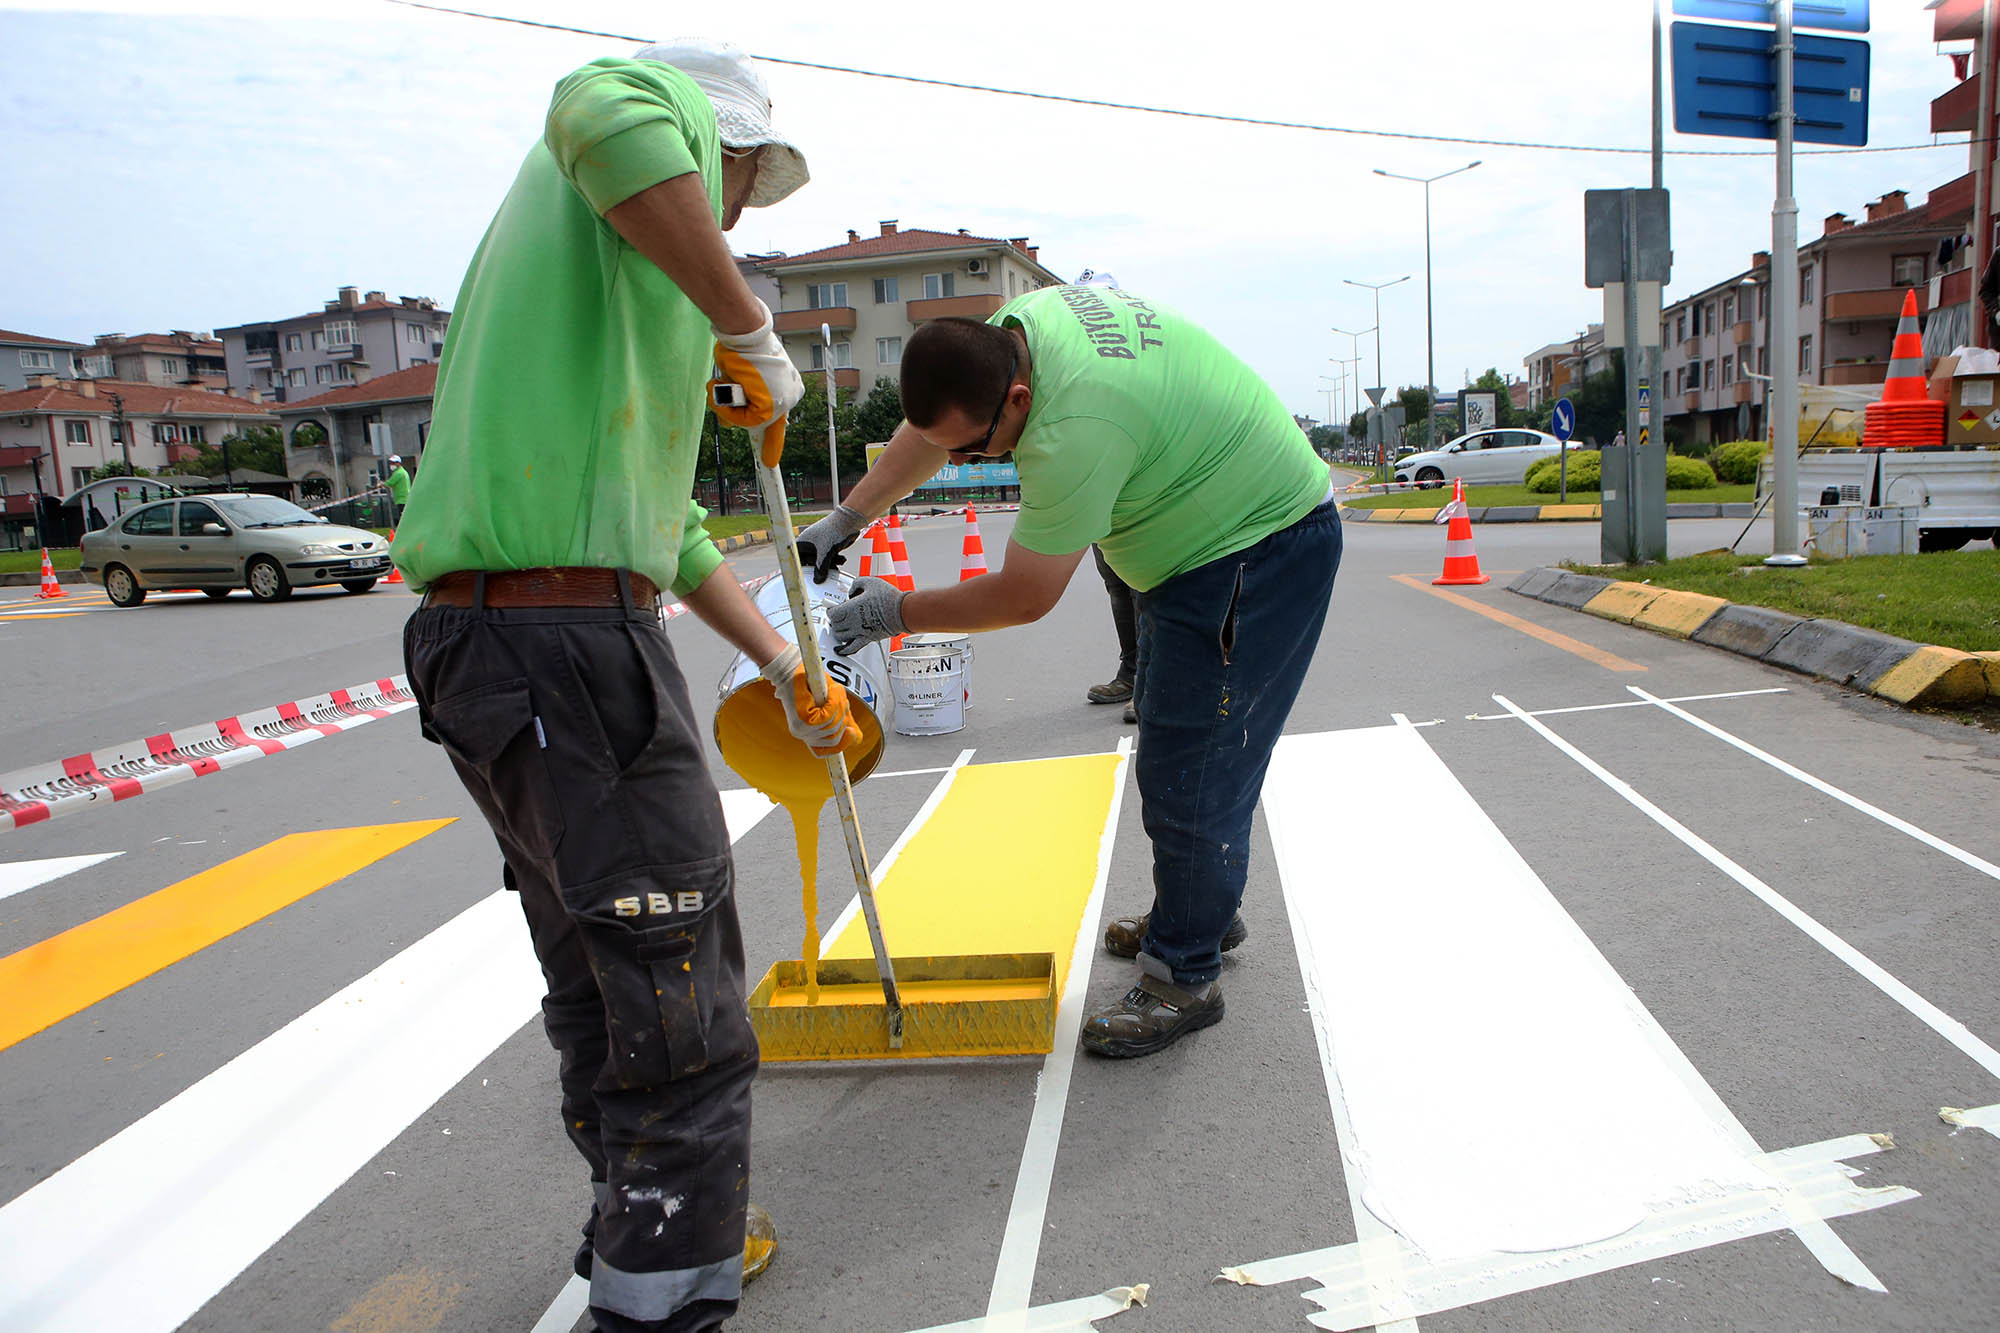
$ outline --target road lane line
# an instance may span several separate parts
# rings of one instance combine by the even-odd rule
[[[1575,713],[1628,709],[1645,706],[1640,700],[1626,700],[1616,702],[1559,708],[1530,710],[1530,716],[1543,717]],[[1678,703],[1732,699],[1790,692],[1785,686],[1759,689],[1673,697],[1666,702]],[[1466,721],[1515,721],[1515,714],[1503,712],[1496,714],[1467,714]]]
[[[1660,698],[1634,686],[1627,686],[1643,702],[1653,705],[1824,794],[1955,859],[1990,878],[2000,879],[2000,866],[1908,822],[1801,769],[1675,705],[1679,701]]]
[[[1486,605],[1476,600],[1427,583],[1407,575],[1390,575],[1394,580],[1462,607],[1610,670],[1622,672],[1644,672],[1648,668],[1533,622]]]
[[[1532,729],[1673,836],[1740,885],[1992,1075],[2000,1079],[2000,1052],[1870,959],[1763,881],[1645,798],[1625,782],[1503,696],[1495,694],[1494,701],[1515,714]]]
[[[117,852],[24,861],[0,865],[0,901],[122,854]]]
[[[115,1328],[124,1333],[172,1333],[537,1014],[545,987],[514,893],[498,890],[0,1209],[0,1327],[12,1333],[50,1333]],[[732,844],[773,808],[759,793],[722,792]]]
[[[446,819],[291,834],[0,959],[0,1051],[5,1049],[454,822]]]
[[[1347,1114],[1342,1163],[1361,1196],[1354,1252],[1369,1324],[1446,1309],[1424,1295],[1453,1264],[1491,1278],[1478,1300],[1560,1279],[1559,1254],[1603,1245],[1702,1203],[1781,1216],[1833,1274],[1879,1291],[1880,1283],[1765,1161],[1753,1139],[1415,728],[1401,726],[1283,738],[1262,792],[1330,1092]],[[1430,845],[1422,858],[1346,840],[1323,814],[1386,788],[1424,790],[1449,838]],[[1331,1282],[1331,1251],[1303,1257],[1310,1275]],[[1364,1237],[1369,1212],[1395,1228],[1398,1237]],[[1479,1116],[1464,1115],[1463,1089],[1479,1088]],[[1502,1252],[1536,1254],[1520,1274]]]

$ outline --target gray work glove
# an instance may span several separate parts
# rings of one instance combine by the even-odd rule
[[[798,533],[797,541],[801,566],[811,571],[815,584],[823,584],[835,568],[845,563],[839,553],[856,540],[867,524],[865,517],[856,510],[842,504]]]
[[[851,585],[846,601],[830,605],[829,626],[835,636],[837,652],[848,655],[871,642],[888,639],[908,632],[901,615],[901,604],[907,594],[887,581],[870,577],[857,580]]]

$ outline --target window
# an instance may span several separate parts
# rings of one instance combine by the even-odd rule
[[[294,368],[287,371],[285,381],[286,385],[293,387],[300,387],[306,384],[306,374],[303,368]]]
[[[1725,326],[1732,325],[1736,322],[1735,301],[1733,296],[1723,298],[1722,307],[1721,323]]]
[[[204,426],[196,424],[179,426],[182,442],[206,443]]]
[[[1008,282],[1008,290],[1010,298],[1017,294],[1017,274],[1010,269],[1007,274]]]
[[[925,299],[949,298],[955,295],[955,274],[948,272],[939,274],[926,274],[922,277]]]
[[[176,358],[168,358],[162,357],[161,362],[162,374],[169,376],[175,376],[179,374],[181,369],[180,361]]]
[[[873,279],[874,299],[876,304],[892,304],[899,301],[899,283],[896,277]]]
[[[179,441],[178,429],[173,423],[155,422],[150,429],[154,442],[165,444],[175,443]]]
[[[1805,265],[1800,268],[1799,282],[1800,304],[1808,304],[1814,300],[1813,280],[1814,270],[1811,265]]]
[[[203,523],[224,524],[221,515],[212,505],[202,501],[182,501],[179,506],[179,536],[200,536]]]
[[[1812,374],[1812,337],[1808,335],[1799,338],[1799,374]]]
[[[126,441],[126,431],[123,424],[114,420],[110,426],[111,443],[123,445]]]
[[[340,382],[353,382],[354,378],[352,367],[348,362],[340,362],[335,369],[335,379]]]
[[[122,531],[131,535],[151,535],[172,536],[175,504],[169,502],[152,505],[136,510],[124,520]]]
[[[1676,318],[1676,341],[1684,341],[1687,336],[1687,315],[1683,313]]]
[[[322,364],[314,367],[314,376],[316,384],[327,384],[332,382],[332,365]]]
[[[1768,375],[1768,348],[1759,348],[1757,358],[1758,373]]]
[[[318,350],[324,346],[324,334],[320,331],[316,330],[310,333],[311,349]]]
[[[825,309],[842,308],[847,306],[847,284],[843,283],[808,284],[809,309]]]
[[[406,328],[406,341],[416,344],[425,344],[430,340],[427,326],[419,323],[407,323]]]
[[[98,378],[109,377],[112,373],[112,359],[108,356],[98,355],[84,358],[79,362],[82,374],[89,377]]]
[[[1703,379],[1705,386],[1712,388],[1716,385],[1715,372],[1715,364],[1713,360],[1703,362]]]
[[[46,351],[22,350],[19,354],[20,365],[25,369],[46,370],[53,368],[53,358],[51,353]]]
[[[1721,363],[1721,378],[1720,383],[1726,386],[1733,383],[1735,379],[1734,368],[1734,361],[1732,356],[1724,356]]]
[[[1692,336],[1699,337],[1702,329],[1701,309],[1698,305],[1690,308],[1689,314],[1691,319],[1690,332]]]
[[[1768,285],[1760,285],[1758,292],[1758,315],[1760,319],[1768,317],[1768,307],[1769,289]]]
[[[64,424],[66,442],[74,444],[91,444],[89,422],[84,420],[66,420]]]
[[[876,358],[879,365],[885,366],[898,364],[900,359],[902,339],[898,337],[876,339]]]
[[[837,369],[851,367],[851,342],[841,341],[833,344],[832,366]],[[818,370],[826,369],[824,344],[816,343],[811,346],[811,369]]]
[[[1892,285],[1900,287],[1914,287],[1924,284],[1926,276],[1926,257],[1922,254],[1895,256],[1892,260]]]
[[[1707,307],[1707,328],[1712,333],[1719,327],[1716,320],[1717,310],[1716,304],[1712,301]]]
[[[92,469],[81,467],[73,467],[71,485],[73,489],[81,488],[89,483]]]
[[[1701,386],[1701,362],[1692,362],[1687,366],[1688,376],[1688,390],[1698,390]]]
[[[357,342],[356,327],[353,321],[335,321],[327,324],[324,329],[325,342],[328,347],[338,347],[351,346]]]
[[[284,334],[284,350],[289,351],[299,351],[303,350],[304,339],[302,334],[295,332]]]

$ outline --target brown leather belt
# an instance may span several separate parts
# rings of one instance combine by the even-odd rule
[[[617,569],[598,567],[545,567],[484,573],[484,605],[495,608],[568,607],[591,608],[622,607]],[[473,606],[477,573],[457,570],[440,576],[427,587],[424,605]],[[627,572],[633,608],[650,612],[659,598],[659,589],[648,577],[634,572]]]

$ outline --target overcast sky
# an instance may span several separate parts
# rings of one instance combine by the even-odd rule
[[[399,8],[380,1],[182,4],[1,2],[0,327],[86,342],[98,332],[212,328],[314,311],[342,285],[452,301],[468,257],[540,127],[551,85],[575,66],[631,44]],[[1423,187],[1373,176],[1372,168],[1429,176],[1480,158],[1481,167],[1433,187],[1436,376],[1446,389],[1492,365],[1519,377],[1525,354],[1601,318],[1600,296],[1582,287],[1582,190],[1649,183],[1646,156],[1498,148],[1241,125],[1051,103],[765,63],[777,119],[807,152],[814,181],[777,207],[749,212],[730,238],[739,252],[815,250],[894,217],[904,226],[1032,238],[1045,265],[1067,278],[1092,267],[1207,324],[1263,373],[1295,412],[1325,417],[1331,364],[1374,319],[1371,294],[1342,283],[1414,277],[1382,295],[1382,383],[1425,382]],[[1155,6],[1015,0],[999,5],[764,3],[703,7],[699,26],[682,21],[680,7],[626,0],[460,0],[463,7],[656,38],[694,34],[728,39],[760,55],[1122,102],[1408,133],[1640,148],[1649,144],[1649,4],[1644,0],[1468,0]],[[1769,245],[1772,164],[1768,153],[1738,158],[1667,157],[1677,259],[1668,299],[1728,276]],[[1929,144],[1928,103],[1952,82],[1920,0],[1874,0],[1871,145]],[[1798,159],[1801,241],[1817,236],[1822,217],[1903,187],[1915,200],[1967,170],[1962,134],[1935,148]],[[1668,134],[1667,150],[1742,151],[1754,142]],[[1363,339],[1362,382],[1378,383],[1371,337]]]

